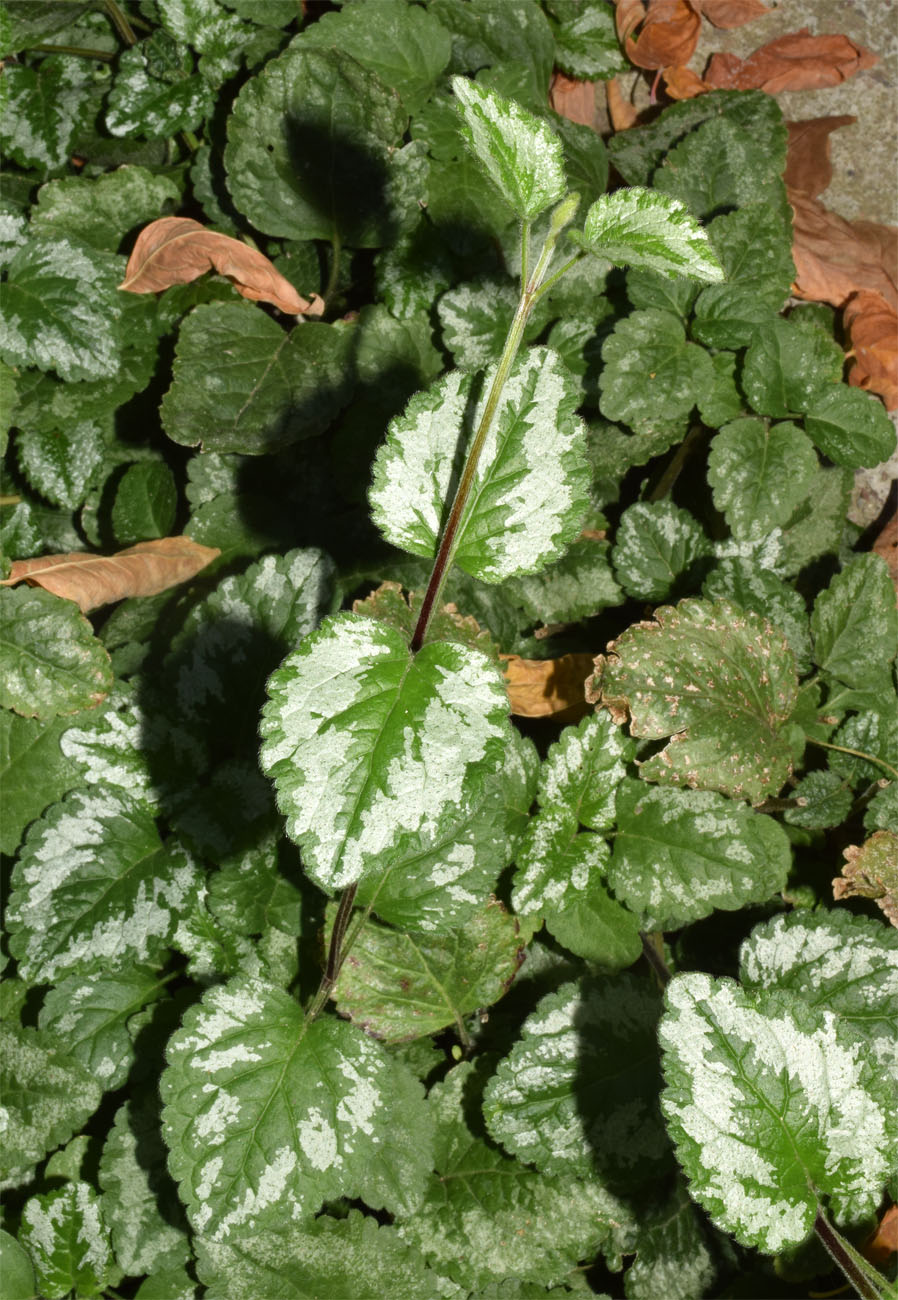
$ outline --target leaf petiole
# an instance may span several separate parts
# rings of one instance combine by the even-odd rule
[[[830,1256],[854,1288],[861,1300],[895,1300],[896,1290],[830,1223],[822,1209],[818,1209],[814,1225],[815,1234]]]

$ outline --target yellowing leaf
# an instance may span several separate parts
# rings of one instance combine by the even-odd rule
[[[315,293],[309,301],[300,296],[289,281],[277,271],[267,257],[237,239],[209,230],[191,218],[165,217],[152,222],[141,231],[128,262],[124,279],[118,288],[133,293],[156,292],[177,284],[189,283],[211,269],[227,277],[244,298],[271,303],[285,313],[320,316],[324,308],[323,300]]]
[[[584,685],[592,668],[593,660],[589,654],[568,654],[555,659],[544,660],[526,659],[520,656],[502,654],[505,676],[512,714],[524,717],[542,717],[569,711],[574,722],[589,711],[584,697]]]
[[[84,552],[42,556],[13,562],[9,576],[0,582],[0,586],[9,586],[23,581],[75,602],[83,613],[127,597],[155,595],[194,576],[220,554],[220,550],[201,545],[183,535],[139,543],[110,556]]]

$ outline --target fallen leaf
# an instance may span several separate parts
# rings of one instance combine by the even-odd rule
[[[608,112],[611,124],[615,131],[625,130],[634,126],[638,119],[638,111],[623,95],[618,81],[615,77],[606,81],[606,93]]]
[[[847,863],[842,867],[842,874],[832,881],[834,899],[861,897],[874,899],[892,925],[898,927],[898,833],[887,830],[875,831],[861,846],[852,845],[842,850]]]
[[[715,27],[726,30],[738,28],[772,11],[759,0],[696,0],[697,8]]]
[[[287,314],[321,315],[324,308],[323,300],[315,293],[310,301],[302,298],[286,278],[279,273],[267,257],[237,239],[209,230],[191,218],[165,217],[152,222],[141,231],[129,259],[124,279],[118,288],[133,293],[154,293],[176,284],[188,283],[213,269],[230,279],[239,294],[250,300],[268,302]]]
[[[864,1256],[879,1268],[885,1269],[889,1264],[891,1255],[898,1253],[898,1206],[892,1205],[885,1212],[875,1231],[864,1245],[863,1252]]]
[[[744,60],[734,54],[721,52],[713,54],[704,79],[716,89],[761,89],[772,95],[783,91],[819,89],[840,84],[859,71],[870,67],[879,61],[879,57],[842,35],[812,35],[809,28],[778,38],[761,47]]]
[[[681,65],[676,65],[661,70],[667,95],[674,100],[681,100],[690,99],[707,92],[712,88],[697,74],[689,68]]]
[[[898,312],[885,301],[880,294],[870,290],[861,290],[851,296],[845,306],[843,320],[851,350],[851,367],[847,382],[881,396],[888,411],[898,408]]]
[[[594,127],[596,108],[596,86],[594,82],[573,79],[560,72],[556,72],[551,82],[549,96],[550,106],[555,112],[573,122],[590,127]]]
[[[892,582],[896,589],[896,599],[898,599],[898,514],[896,512],[884,526],[874,542],[872,548],[873,553],[878,554],[885,562],[888,568]]]
[[[568,722],[578,720],[591,711],[585,700],[585,684],[593,669],[593,657],[588,654],[569,654],[550,660],[525,659],[517,655],[501,654],[512,714],[523,717],[542,717],[564,713]]]
[[[881,295],[890,306],[898,308],[897,228],[864,221],[850,222],[825,208],[818,200],[798,191],[789,189],[788,195],[793,214],[793,254],[796,270],[793,292],[798,297],[842,307],[851,295],[861,289],[870,289]]]
[[[833,131],[856,122],[857,118],[851,115],[836,115],[801,121],[787,122],[788,135],[787,158],[784,179],[789,187],[815,197],[828,187],[832,179],[830,136]]]
[[[81,552],[52,555],[13,561],[8,578],[0,582],[0,586],[8,586],[23,581],[75,602],[83,613],[127,597],[155,595],[194,576],[219,555],[220,550],[201,545],[183,535],[139,543],[110,556]]]
[[[693,0],[650,0],[647,6],[634,0],[623,0],[617,7],[616,17],[619,35],[624,44],[626,56],[637,67],[652,70],[674,65],[686,65],[695,51],[701,28],[701,19]],[[639,31],[635,39],[632,34],[638,27]]]

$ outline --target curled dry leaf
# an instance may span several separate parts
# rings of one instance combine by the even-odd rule
[[[833,131],[856,122],[857,118],[851,115],[836,115],[801,121],[786,122],[788,133],[787,158],[784,179],[788,187],[815,197],[828,187],[832,179],[831,150],[830,136]]]
[[[617,7],[616,18],[619,37],[623,42],[627,58],[637,67],[653,70],[673,65],[686,65],[695,51],[701,28],[700,15],[693,0],[653,0],[646,6],[639,0],[621,0]],[[638,27],[638,36],[632,36]]]
[[[595,125],[596,103],[596,86],[594,82],[573,79],[560,72],[556,72],[551,83],[549,97],[551,107],[555,112],[573,122],[591,127]]]
[[[139,543],[110,556],[81,552],[42,556],[13,562],[8,578],[0,582],[0,586],[12,585],[23,581],[75,602],[83,613],[127,597],[155,595],[194,576],[219,555],[220,550],[201,545],[183,535]]]
[[[898,600],[898,514],[894,514],[884,526],[872,546],[873,553],[877,554],[886,562],[893,585],[896,590],[896,600]]]
[[[861,70],[874,66],[879,57],[842,35],[812,35],[807,27],[800,31],[776,39],[761,47],[744,60],[731,53],[717,53],[712,56],[704,79],[715,89],[760,89],[772,94],[795,90],[821,89],[839,84]]]
[[[898,307],[898,248],[896,228],[865,221],[850,222],[827,209],[816,199],[790,189],[788,195],[793,214],[793,257],[796,269],[793,291],[797,297],[842,307],[851,295],[861,289],[870,289],[881,295],[890,306]]]
[[[862,846],[852,845],[843,850],[846,861],[841,874],[832,881],[835,900],[853,897],[865,897],[875,901],[893,926],[898,927],[898,833],[888,830],[876,831]]]
[[[287,279],[278,272],[267,257],[238,240],[207,229],[198,222],[188,218],[164,217],[152,222],[141,231],[128,262],[125,277],[119,288],[128,292],[143,293],[157,292],[176,284],[189,283],[212,269],[231,280],[238,293],[250,300],[268,302],[287,314],[321,315],[324,307],[322,299],[315,293],[309,301],[301,297]]]
[[[676,65],[663,69],[662,74],[667,95],[674,100],[690,99],[707,92],[712,89],[702,78],[688,67]]]
[[[757,0],[695,0],[698,9],[715,27],[727,30],[738,28],[770,12],[770,7]]]
[[[848,383],[881,396],[888,411],[898,408],[898,312],[879,294],[870,290],[861,290],[851,296],[845,306],[843,320],[853,354]]]
[[[577,721],[591,711],[585,700],[585,684],[592,671],[594,658],[588,654],[568,654],[555,659],[545,660],[526,659],[516,655],[501,654],[512,714],[523,717],[541,717],[564,714],[564,721]]]
[[[885,1212],[875,1231],[864,1245],[863,1255],[878,1267],[884,1269],[888,1267],[892,1255],[898,1253],[898,1205],[892,1205]]]
[[[634,126],[638,119],[638,112],[632,103],[623,96],[618,79],[614,77],[606,81],[606,94],[609,119],[615,131],[625,130]]]

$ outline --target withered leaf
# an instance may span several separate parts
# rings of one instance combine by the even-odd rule
[[[787,122],[788,135],[787,158],[784,179],[787,186],[815,197],[828,187],[832,178],[830,134],[841,127],[855,123],[858,119],[851,115],[834,115],[809,120]]]
[[[262,253],[229,236],[209,230],[193,219],[178,217],[163,217],[146,225],[139,235],[129,259],[124,279],[119,288],[132,293],[149,293],[163,290],[173,285],[188,283],[213,269],[231,280],[238,293],[250,300],[268,302],[287,314],[321,316],[324,306],[322,299],[315,293],[310,300],[305,300]]]
[[[728,30],[740,27],[770,12],[770,7],[757,0],[697,0],[697,4],[702,14],[717,28]]]
[[[623,96],[618,80],[615,76],[606,82],[606,94],[609,119],[615,131],[619,131],[628,129],[635,125],[638,119],[638,112],[634,105]]]
[[[584,695],[585,684],[592,671],[593,659],[590,654],[567,654],[555,659],[545,660],[526,659],[516,655],[501,654],[512,714],[523,717],[541,717],[564,714],[566,721],[577,721],[590,711]]]
[[[707,92],[712,88],[697,74],[689,68],[681,65],[674,66],[663,69],[662,75],[668,96],[674,100],[690,99]]]
[[[871,290],[861,290],[851,296],[845,306],[843,320],[853,354],[848,382],[880,396],[888,410],[898,409],[898,312],[879,294]]]
[[[846,861],[841,875],[833,879],[833,895],[836,900],[853,897],[865,897],[875,901],[892,925],[898,927],[898,833],[888,830],[878,830],[861,845],[851,845],[843,850]]]
[[[127,597],[155,595],[194,576],[219,555],[220,550],[200,545],[184,535],[138,543],[113,555],[79,552],[42,556],[13,562],[9,577],[0,582],[0,586],[9,586],[23,581],[75,602],[83,613]]]
[[[896,599],[898,599],[898,513],[896,513],[883,527],[873,544],[872,549],[873,553],[879,555],[886,562],[893,585],[896,589]]]
[[[783,91],[818,89],[836,85],[878,62],[879,57],[842,35],[812,35],[807,27],[797,32],[780,37],[759,48],[744,60],[731,53],[717,53],[712,56],[704,79],[716,89],[761,89],[772,95]]]
[[[896,264],[896,228],[865,221],[850,222],[825,208],[818,200],[798,191],[789,189],[788,195],[793,214],[793,254],[796,270],[793,292],[799,297],[841,307],[851,295],[861,289],[870,289],[881,295],[890,306],[898,307],[898,268]]]
[[[578,80],[571,78],[560,72],[556,72],[551,83],[549,95],[550,105],[555,112],[573,122],[591,127],[595,125],[596,101],[596,82]]]
[[[864,1245],[862,1253],[879,1268],[884,1269],[889,1265],[891,1256],[898,1252],[898,1205],[891,1205],[885,1212],[875,1231]]]
[[[652,0],[647,7],[638,0],[621,0],[617,7],[616,16],[618,32],[624,44],[626,56],[637,67],[653,70],[677,64],[685,65],[694,54],[701,28],[701,19],[696,6],[691,0]],[[638,35],[632,36],[638,27]]]

